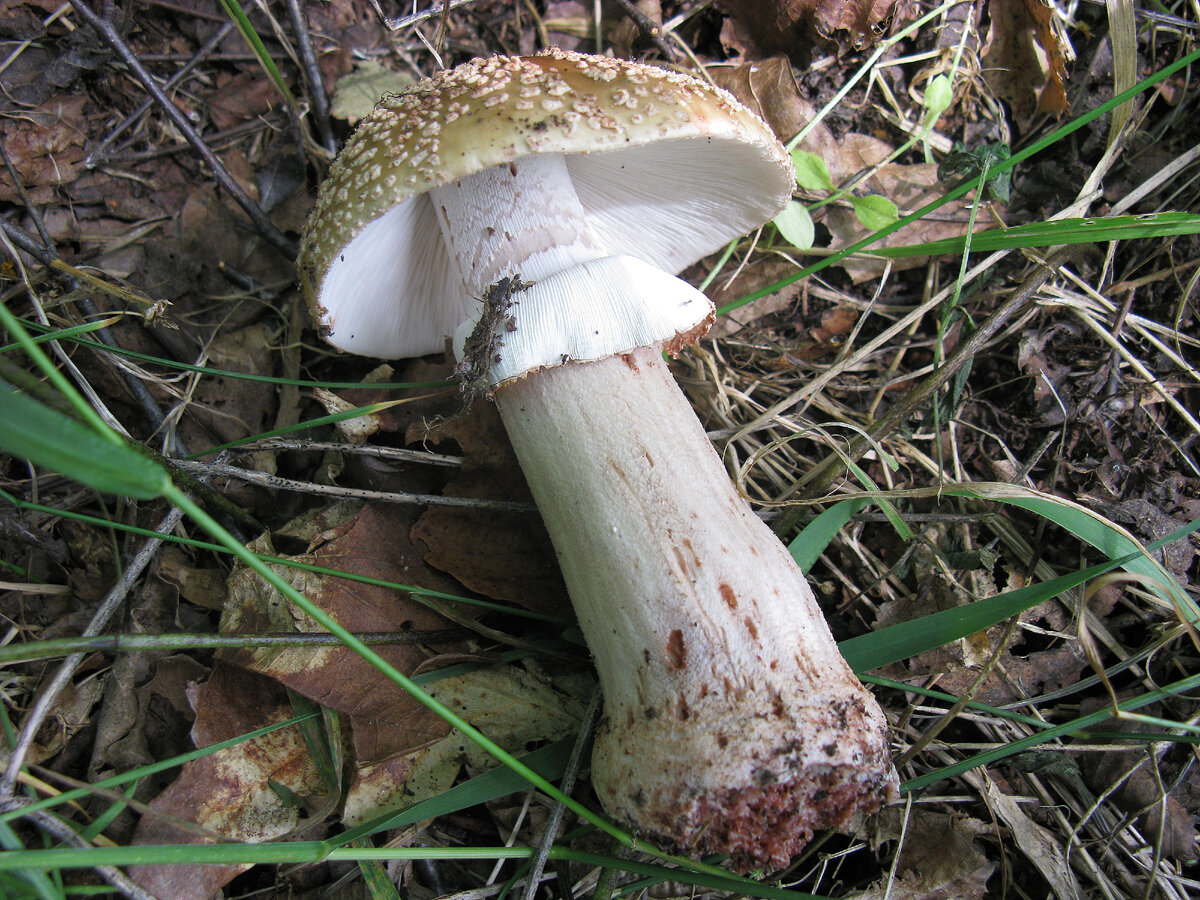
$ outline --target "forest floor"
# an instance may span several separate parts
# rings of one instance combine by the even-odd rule
[[[244,3],[244,29],[218,0],[94,4],[8,0],[0,11],[0,128],[7,172],[0,176],[3,299],[105,425],[125,434],[232,533],[328,614],[509,753],[531,753],[553,782],[580,775],[566,816],[556,798],[527,785],[349,649],[323,643],[322,629],[198,526],[56,425],[71,408],[5,326],[0,381],[41,402],[34,423],[49,456],[0,455],[1,856],[77,846],[93,856],[0,858],[0,896],[38,897],[117,892],[133,897],[489,897],[527,888],[520,848],[553,847],[527,897],[731,894],[873,898],[1200,897],[1196,589],[1200,478],[1200,237],[1158,214],[1200,210],[1200,91],[1194,63],[1180,66],[1116,109],[1092,115],[1114,96],[1196,51],[1198,7],[1177,1],[1136,10],[1098,3],[747,0],[613,3],[474,0],[428,16],[401,4],[345,0]],[[835,635],[888,714],[903,797],[842,835],[820,834],[788,868],[739,884],[630,843],[607,819],[572,749],[586,746],[595,681],[550,544],[492,402],[480,398],[464,413],[446,353],[387,363],[339,353],[320,340],[297,285],[296,254],[308,215],[337,150],[382,97],[477,56],[532,54],[547,47],[631,58],[697,75],[731,92],[773,128],[804,170],[791,214],[682,271],[721,311],[710,334],[672,360],[673,370],[743,494],[786,543],[811,525],[805,569]],[[1087,244],[1052,228],[1039,239],[963,254],[964,234],[1088,216],[1124,223]],[[989,621],[952,617],[1171,537],[1120,575],[1084,576]],[[986,181],[873,244],[905,253],[835,255],[982,173]],[[869,637],[915,621],[903,645]],[[0,420],[0,449],[21,429]]]

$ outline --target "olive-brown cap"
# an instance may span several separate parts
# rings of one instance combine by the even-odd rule
[[[773,217],[786,204],[794,184],[790,158],[768,127],[727,93],[689,76],[623,60],[550,50],[533,56],[478,59],[441,73],[381,102],[359,127],[333,165],[302,237],[299,264],[302,290],[324,337],[337,347],[364,355],[392,358],[437,352],[478,301],[470,296],[446,247],[427,191],[483,170],[534,154],[563,153],[572,182],[592,230],[611,253],[636,257],[672,274]]]

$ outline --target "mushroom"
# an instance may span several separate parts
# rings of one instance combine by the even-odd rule
[[[332,167],[302,238],[301,285],[324,337],[338,348],[365,355],[393,357],[436,353],[454,333],[459,354],[485,354],[490,389],[554,544],[569,593],[601,680],[605,711],[594,742],[591,778],[602,805],[616,818],[687,853],[729,853],[737,867],[786,865],[818,829],[844,827],[856,812],[874,812],[898,791],[885,716],[839,653],[810,588],[789,553],[740,495],[662,358],[704,334],[714,314],[709,299],[672,275],[778,213],[794,188],[790,158],[764,123],[724,92],[687,76],[621,60],[551,50],[531,57],[474,60],[385,99],[356,131]]]

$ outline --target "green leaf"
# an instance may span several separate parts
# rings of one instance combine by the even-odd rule
[[[984,186],[988,195],[993,199],[1007,203],[1011,197],[1011,169],[989,175],[991,168],[1011,158],[1011,151],[1005,143],[987,144],[968,150],[962,142],[955,142],[951,151],[939,165],[937,171],[939,180],[948,184],[983,176],[985,180]]]
[[[813,245],[815,237],[815,232],[812,219],[806,207],[798,201],[792,200],[776,218],[774,222],[780,233],[788,242],[800,249],[810,249]]]
[[[833,191],[835,187],[828,169],[823,159],[815,153],[801,150],[793,150],[791,154],[793,162],[798,185],[805,190],[820,190]]]
[[[824,510],[806,526],[788,545],[789,551],[803,573],[808,573],[819,557],[834,537],[849,521],[856,513],[873,501],[865,498],[855,498],[841,501]]]
[[[5,425],[0,431],[0,449],[71,478],[104,493],[118,494],[137,499],[149,499],[160,496],[171,483],[167,472],[156,462],[129,445],[105,436],[19,392],[8,383],[0,381],[0,421]]]
[[[899,216],[898,209],[895,203],[881,195],[870,195],[862,197],[852,197],[851,201],[856,218],[865,227],[874,231],[886,228],[898,220]]]

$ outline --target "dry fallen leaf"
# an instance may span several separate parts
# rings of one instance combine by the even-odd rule
[[[1028,861],[1034,865],[1049,884],[1054,896],[1060,900],[1082,900],[1083,893],[1067,859],[1058,837],[1032,819],[1015,798],[1001,791],[986,773],[978,774],[973,772],[975,785],[981,788],[988,806],[1009,829],[1016,844]]]
[[[346,120],[351,126],[370,113],[386,94],[401,92],[413,83],[413,78],[408,74],[396,71],[375,60],[355,61],[353,71],[339,78],[332,93],[331,115]]]
[[[871,842],[876,846],[885,841],[898,841],[903,837],[894,877],[882,879],[862,893],[850,895],[850,900],[971,900],[988,896],[987,883],[996,866],[978,848],[976,839],[991,830],[983,821],[944,813],[916,804],[907,810],[895,807],[881,811],[874,825],[879,834]]]
[[[990,24],[982,56],[984,76],[996,95],[1009,104],[1013,120],[1023,131],[1037,113],[1059,115],[1067,111],[1066,80],[1069,46],[1060,34],[1061,27],[1052,6],[1042,0],[993,0],[988,5]]]
[[[1098,795],[1104,795],[1121,811],[1138,816],[1138,825],[1144,837],[1158,848],[1161,834],[1161,853],[1168,858],[1182,860],[1195,860],[1197,855],[1197,816],[1174,793],[1184,796],[1184,782],[1171,778],[1170,773],[1156,772],[1153,745],[1134,740],[1126,751],[1116,750],[1104,753],[1084,753],[1079,755],[1080,770],[1088,787]],[[1137,731],[1146,729],[1146,724],[1115,720],[1111,720],[1096,727],[1106,731]],[[1145,713],[1156,715],[1156,710],[1146,708]],[[1173,793],[1165,794],[1164,789],[1171,789]]]
[[[933,164],[901,164],[891,163],[883,166],[859,184],[854,193],[879,195],[894,202],[903,216],[941,197],[946,190],[937,177],[937,166]],[[937,210],[874,243],[873,248],[915,245],[961,236],[968,230],[970,202],[958,200],[943,205]],[[861,224],[849,204],[839,204],[828,206],[823,221],[833,235],[832,250],[848,246],[868,236],[873,230]],[[849,258],[839,263],[857,284],[881,276],[887,267],[883,261],[865,258]],[[842,158],[860,156],[866,145],[876,140],[864,135],[848,135],[842,144]],[[976,231],[994,227],[1000,217],[997,204],[986,202],[981,205],[976,221]],[[926,265],[927,258],[917,256],[892,261],[893,271]]]
[[[195,843],[219,836],[254,842],[283,838],[304,823],[301,810],[284,798],[315,801],[325,789],[298,728],[293,726],[203,757],[184,766],[177,780],[148,805],[153,812],[143,817],[134,840],[136,844]],[[593,685],[589,677],[564,676],[553,680],[534,667],[505,666],[484,669],[429,684],[427,690],[510,752],[521,754],[532,745],[569,736],[578,729]],[[453,733],[424,748],[354,769],[344,804],[342,824],[355,825],[434,796],[451,787],[465,766],[473,770],[492,767],[497,763],[460,734]],[[204,685],[193,685],[187,693],[197,715],[192,735],[196,747],[204,747],[286,719],[293,714],[284,689],[273,680],[223,664]],[[205,900],[250,866],[207,866],[166,865],[134,867],[130,875],[154,895],[175,900]]]
[[[730,18],[722,32],[723,44],[743,55],[758,57],[782,52],[802,58],[811,44],[832,45],[837,43],[860,48],[886,33],[888,23],[898,13],[902,15],[907,4],[899,0],[721,0],[718,5]]]
[[[532,745],[565,737],[578,729],[592,685],[590,679],[557,678],[553,681],[535,667],[504,666],[483,669],[426,685],[428,692],[510,752],[521,754]],[[458,732],[452,732],[436,743],[413,754],[398,755],[378,764],[359,768],[345,799],[343,820],[348,826],[360,823],[390,811],[435,796],[452,786],[465,765],[471,769],[492,768],[497,762]]]
[[[292,726],[185,763],[177,780],[149,804],[152,812],[143,816],[134,838],[134,844],[200,843],[206,840],[201,832],[186,827],[185,822],[229,838],[259,843],[286,835],[300,823],[300,810],[286,803],[270,783],[280,784],[299,797],[310,797],[322,791],[322,782],[298,727]],[[289,718],[293,714],[283,687],[268,679],[230,666],[219,666],[204,685],[194,685],[187,693],[197,716],[192,735],[196,747],[204,747]],[[155,896],[175,900],[206,900],[249,865],[150,865],[130,868],[131,877]]]
[[[224,130],[267,113],[273,105],[281,103],[278,91],[269,79],[258,70],[251,69],[234,76],[223,76],[219,78],[217,88],[207,96],[206,108],[217,129]]]
[[[981,667],[1000,651],[1000,659],[977,688],[974,697],[984,702],[1002,704],[1062,688],[1077,681],[1087,663],[1072,642],[1062,641],[1032,652],[1025,646],[1027,631],[1018,628],[1007,644],[1001,647],[1006,625],[1002,624],[961,640],[916,655],[888,669],[896,678],[909,679],[937,675],[939,689],[960,696],[973,687]],[[931,551],[923,548],[913,554],[913,568],[919,589],[903,599],[881,603],[876,629],[964,605],[999,592],[999,588],[984,570],[947,574],[944,561],[937,560]],[[1020,621],[1056,634],[1071,628],[1069,614],[1053,600],[1022,612]],[[935,530],[928,530],[926,545],[935,546],[940,542]],[[1020,582],[1004,586],[1011,591]]]
[[[243,667],[268,675],[316,702],[349,716],[356,755],[361,762],[373,762],[432,742],[446,734],[447,726],[347,647],[329,646],[223,651],[220,656]],[[309,543],[307,550],[288,559],[377,579],[458,594],[461,586],[423,565],[419,550],[407,540],[412,515],[392,507],[342,503],[294,521],[278,534]],[[451,624],[403,591],[283,566],[275,570],[343,626],[354,632],[410,631],[421,632],[443,631]],[[221,632],[318,632],[322,629],[248,569],[238,567],[229,578],[229,594],[221,622]],[[377,651],[402,673],[412,674],[432,655],[423,643],[382,646]],[[250,545],[253,550],[275,556],[271,538],[264,535]],[[454,649],[458,646],[444,635],[435,642],[440,649]]]
[[[713,80],[765,119],[781,140],[787,141],[816,116],[816,109],[801,95],[788,60],[777,57],[755,63],[712,68]],[[838,140],[824,123],[818,123],[795,149],[814,154],[823,161],[834,184],[842,184],[863,171],[880,165],[894,150],[888,143],[867,134],[849,133]],[[888,164],[884,165],[854,187],[854,195],[879,195],[895,203],[902,215],[914,211],[945,194],[934,164]],[[909,245],[961,236],[966,231],[969,219],[969,202],[962,200],[943,205],[939,210],[877,242],[878,247]],[[832,236],[831,249],[848,246],[869,235],[872,230],[862,224],[848,201],[828,205],[816,213],[816,221],[825,225]],[[884,261],[860,257],[838,263],[858,283],[881,276],[888,266]],[[795,294],[795,288],[784,291],[785,299],[771,295],[738,312],[737,319],[744,324],[786,304]],[[771,270],[768,276],[756,282],[744,276],[739,279],[737,296],[723,296],[721,302],[736,299],[788,275],[796,268],[758,267]],[[999,206],[989,203],[982,206],[976,219],[976,230],[993,227],[999,216]],[[892,261],[893,271],[925,265],[926,258],[913,257]]]
[[[548,614],[569,615],[569,602],[552,546],[539,516],[533,512],[492,512],[482,515],[477,511],[452,507],[431,507],[423,513],[412,532],[412,538],[429,547],[424,560],[482,595]],[[449,496],[533,502],[494,405],[480,401],[465,415],[446,422],[427,435],[429,443],[453,441],[463,450],[463,464],[459,474],[442,491]]]
[[[28,194],[29,201],[39,205],[52,202],[56,196],[55,188],[70,184],[82,170],[87,130],[83,109],[88,100],[85,95],[51,97],[35,109],[22,110],[19,117],[9,113],[0,122],[0,134],[6,152]],[[12,181],[7,175],[0,179],[0,200],[20,204],[21,199]]]

